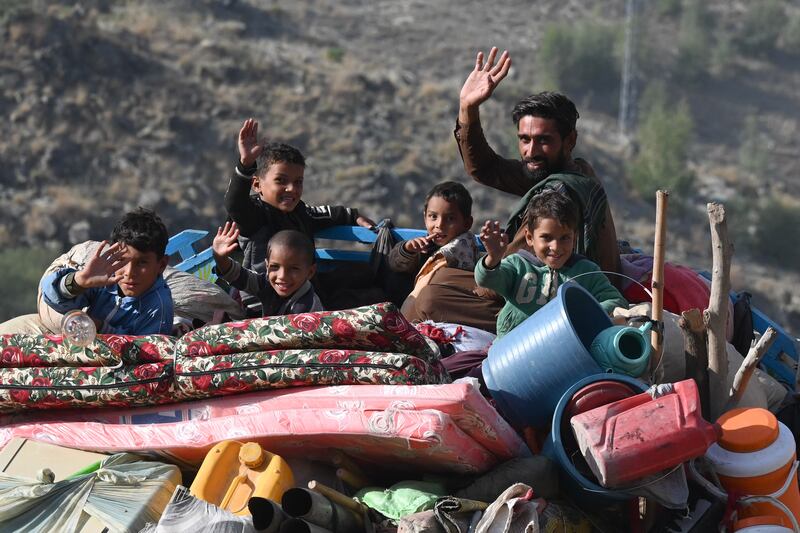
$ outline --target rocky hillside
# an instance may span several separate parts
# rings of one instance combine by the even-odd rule
[[[235,156],[235,136],[244,117],[256,117],[267,136],[297,145],[308,157],[306,200],[352,204],[373,218],[391,217],[398,225],[421,226],[421,196],[437,180],[456,179],[467,183],[452,136],[460,86],[473,64],[475,51],[494,45],[511,50],[515,67],[481,112],[491,142],[502,154],[515,155],[515,140],[509,112],[515,100],[544,84],[540,70],[542,39],[551,24],[587,21],[606,23],[620,33],[625,0],[466,2],[319,0],[313,2],[148,0],[134,2],[2,0],[0,6],[0,197],[0,244],[6,249],[48,247],[56,254],[74,241],[104,237],[117,214],[138,204],[157,208],[173,232],[188,227],[213,229],[225,218],[221,200]],[[641,58],[637,81],[641,93],[650,78],[664,78],[671,97],[687,100],[694,120],[694,137],[689,149],[689,164],[697,179],[691,193],[675,199],[669,218],[668,259],[709,269],[711,253],[703,207],[711,198],[731,202],[740,216],[761,197],[778,196],[789,209],[800,208],[800,56],[784,51],[727,57],[724,71],[687,82],[680,77],[682,57],[674,44],[680,29],[681,1],[660,0],[640,21],[649,49]],[[621,236],[646,249],[652,247],[653,202],[632,192],[625,165],[636,151],[617,142],[618,84],[588,83],[570,92],[581,110],[579,153],[591,161],[605,179]],[[800,333],[800,275],[797,264],[763,265],[758,256],[738,249],[734,285],[758,293],[756,302]],[[742,32],[748,3],[707,1],[718,31]],[[476,218],[506,218],[512,199],[474,184]],[[750,153],[766,158],[761,174],[744,170],[740,161]],[[784,238],[798,235],[796,228],[776,238],[776,246],[798,246]],[[733,228],[744,238],[756,231],[749,221]],[[800,15],[797,3],[785,2],[787,19]],[[754,136],[742,137],[749,117],[755,117]],[[751,151],[742,139],[758,141]]]

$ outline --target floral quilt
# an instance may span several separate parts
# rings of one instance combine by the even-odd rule
[[[176,364],[176,392],[183,398],[199,398],[272,388],[282,388],[295,386],[372,384],[407,385],[449,383],[450,379],[440,363],[433,364],[414,356],[406,354],[337,349],[307,349],[303,350],[281,350],[241,353],[225,355],[187,358],[179,357]]]
[[[0,335],[0,410],[9,411],[30,408],[96,407],[150,405],[173,401],[172,389],[174,373],[174,338],[162,335],[140,336],[98,335],[94,343],[86,348],[77,347],[54,335],[19,335]]]
[[[408,354],[433,363],[438,360],[438,349],[415,329],[403,316],[395,305],[387,302],[348,310],[308,313],[247,320],[203,327],[188,333],[179,339],[176,351],[183,357],[201,357],[285,349],[343,349]]]
[[[94,343],[86,348],[77,347],[55,335],[0,335],[0,412],[29,408],[130,406],[147,405],[255,390],[309,385],[396,384],[410,385],[447,383],[450,379],[439,361],[438,348],[415,329],[390,302],[348,310],[291,315],[206,326],[177,339],[162,335],[136,336],[98,335]]]

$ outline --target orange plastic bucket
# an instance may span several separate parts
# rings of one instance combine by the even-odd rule
[[[706,453],[726,491],[737,497],[752,495],[772,495],[786,505],[796,519],[800,520],[800,495],[795,464],[796,460],[796,449],[793,435],[785,425],[779,422],[771,412],[760,408],[742,408],[729,411],[718,419],[722,434],[717,444],[712,445]],[[772,503],[759,503],[739,507],[738,511],[741,518],[769,516],[785,517],[785,512]]]
[[[239,515],[250,515],[247,504],[250,497],[257,496],[279,502],[285,491],[294,486],[294,477],[289,465],[279,456],[263,450],[259,444],[252,442],[223,441],[212,448],[206,456],[190,489],[190,493],[196,497]]]

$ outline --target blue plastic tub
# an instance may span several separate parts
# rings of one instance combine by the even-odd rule
[[[519,425],[540,428],[547,426],[558,402],[565,390],[584,377],[603,372],[588,351],[597,334],[613,325],[610,319],[590,293],[577,284],[570,282],[560,286],[556,297],[506,335],[493,344],[483,365],[483,376],[489,392],[503,414]]]
[[[645,383],[635,378],[620,374],[606,373],[599,373],[582,379],[567,389],[559,400],[552,419],[551,430],[544,447],[543,453],[559,465],[561,473],[560,479],[562,488],[572,501],[584,503],[588,508],[599,509],[630,500],[634,496],[621,490],[609,489],[601,486],[594,478],[590,479],[583,475],[576,467],[565,449],[563,444],[562,431],[564,412],[573,396],[581,389],[586,386],[599,381],[616,381],[629,385],[636,394],[647,391],[648,387]]]

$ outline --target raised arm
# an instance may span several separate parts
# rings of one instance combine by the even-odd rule
[[[239,231],[235,223],[226,222],[224,227],[218,227],[217,233],[212,242],[212,252],[216,265],[217,271],[221,273],[227,273],[232,266],[232,262],[229,256],[238,246]]]
[[[242,235],[250,238],[261,227],[266,224],[265,212],[256,205],[250,198],[253,176],[257,169],[256,164],[257,159],[263,149],[263,145],[258,140],[258,122],[251,118],[244,121],[237,138],[237,143],[239,154],[239,160],[236,165],[224,197],[224,206],[230,218],[237,223]]]
[[[503,52],[495,64],[496,55],[499,50],[493,46],[485,63],[483,51],[478,52],[474,68],[466,80],[461,90],[459,112],[459,124],[467,125],[479,119],[479,106],[485,101],[489,99],[497,86],[507,75],[511,66],[511,59],[507,51]]]

